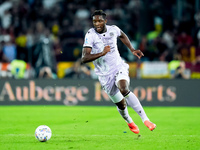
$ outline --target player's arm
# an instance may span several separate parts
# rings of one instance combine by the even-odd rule
[[[129,39],[126,34],[122,31],[121,32],[121,36],[119,36],[120,40],[127,46],[132,53],[134,55],[138,57],[139,59],[143,56],[145,55],[139,50],[135,50],[132,45]]]
[[[82,54],[81,62],[84,63],[90,62],[95,60],[99,58],[100,57],[101,57],[105,55],[109,52],[110,52],[110,46],[105,46],[103,51],[99,53],[93,54],[91,54],[92,48],[90,47],[83,47]]]

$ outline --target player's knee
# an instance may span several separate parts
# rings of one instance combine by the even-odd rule
[[[130,90],[126,87],[123,87],[119,88],[120,91],[123,96],[127,94],[129,91]]]

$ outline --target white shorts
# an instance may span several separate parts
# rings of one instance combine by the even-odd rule
[[[113,102],[116,103],[120,102],[124,97],[119,90],[117,86],[118,81],[122,80],[122,79],[127,81],[129,85],[130,81],[128,69],[120,69],[120,70],[113,73],[107,76],[99,76],[99,80],[101,84],[101,85],[104,90],[108,95]]]

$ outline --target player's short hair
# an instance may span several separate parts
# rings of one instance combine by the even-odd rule
[[[103,17],[105,20],[106,18],[106,13],[102,10],[95,10],[91,16],[92,17],[98,15],[104,16]]]

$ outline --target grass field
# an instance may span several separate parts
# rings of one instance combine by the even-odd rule
[[[130,108],[129,109],[130,114],[140,129],[140,137],[129,131],[128,127],[117,111],[115,106],[111,107],[78,106],[0,106],[0,150],[66,150],[70,149],[77,150],[129,150],[127,149],[136,150],[200,150],[200,107],[143,107],[151,120],[157,124],[157,128],[153,132],[148,130],[148,129],[142,122],[138,115]],[[40,142],[35,139],[34,134],[36,127],[43,124],[48,125],[52,131],[52,136],[50,140],[46,142]]]

